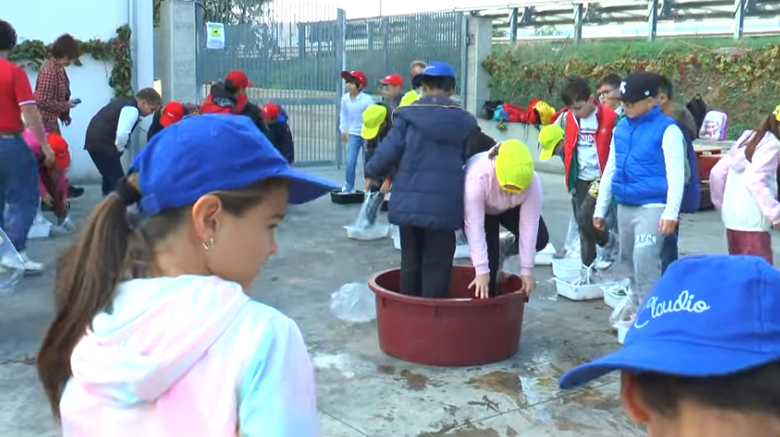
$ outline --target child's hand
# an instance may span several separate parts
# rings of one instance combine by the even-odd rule
[[[536,281],[532,276],[528,275],[522,275],[521,278],[522,286],[521,290],[523,291],[528,295],[536,289]]]
[[[600,217],[594,217],[593,220],[593,226],[598,230],[604,230],[604,219]]]
[[[385,179],[380,188],[380,193],[384,195],[388,194],[390,192],[392,185],[391,181],[387,179]]]
[[[489,273],[482,274],[476,275],[474,279],[469,286],[468,289],[475,288],[475,298],[480,299],[489,298],[489,285],[490,277]]]
[[[341,134],[340,138],[342,143],[346,143],[348,139],[348,134],[346,133],[341,133]]]
[[[677,225],[677,221],[673,220],[667,220],[661,219],[660,224],[660,231],[663,236],[668,236],[674,233]]]
[[[372,179],[366,178],[365,181],[364,191],[367,192],[372,191],[370,190],[374,187],[374,183]]]

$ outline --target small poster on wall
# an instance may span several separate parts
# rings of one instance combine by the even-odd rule
[[[206,43],[207,49],[211,49],[220,50],[224,48],[225,42],[225,28],[223,23],[206,22],[207,32],[207,39]]]

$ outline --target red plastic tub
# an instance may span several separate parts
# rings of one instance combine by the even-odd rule
[[[377,273],[369,281],[369,286],[376,294],[378,340],[380,348],[387,354],[399,359],[419,364],[450,367],[483,365],[507,359],[517,353],[519,347],[526,296],[521,290],[521,279],[516,275],[507,276],[499,286],[501,295],[488,299],[474,299],[472,290],[467,289],[474,277],[474,268],[469,266],[454,266],[448,299],[433,299],[407,296],[394,292],[400,289],[400,269],[393,269]]]

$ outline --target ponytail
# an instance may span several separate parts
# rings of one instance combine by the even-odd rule
[[[745,153],[746,159],[750,162],[752,162],[752,158],[758,145],[768,133],[772,133],[780,141],[780,123],[778,114],[776,109],[776,111],[766,117],[754,131],[752,136],[744,143],[745,147]]]
[[[94,318],[99,312],[110,309],[117,285],[122,281],[128,249],[133,233],[127,218],[127,205],[134,203],[140,196],[134,186],[134,179],[131,175],[131,180],[121,182],[118,191],[111,193],[93,210],[76,242],[60,255],[57,264],[55,287],[55,317],[46,334],[37,358],[38,374],[55,417],[59,420],[59,402],[67,382],[72,375],[70,361],[73,350],[90,326]]]

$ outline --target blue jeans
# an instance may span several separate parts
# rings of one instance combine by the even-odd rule
[[[353,191],[355,188],[356,171],[358,156],[363,148],[364,142],[362,136],[349,134],[347,142],[345,186],[344,187],[346,191]],[[365,151],[363,154],[365,160]]]
[[[664,238],[663,240],[661,252],[661,259],[662,273],[663,275],[670,264],[678,259],[679,255],[678,251],[679,231],[679,224],[674,233]]]
[[[0,206],[7,207],[6,214],[0,214],[0,226],[6,233],[9,239],[16,249],[21,252],[25,250],[28,233],[38,212],[40,197],[37,184],[38,176],[38,166],[35,158],[29,146],[19,137],[9,138],[0,137]]]

